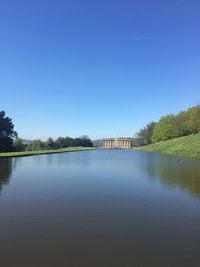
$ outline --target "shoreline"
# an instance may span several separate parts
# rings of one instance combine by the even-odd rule
[[[133,151],[144,152],[144,153],[155,154],[159,155],[164,156],[172,157],[177,159],[177,158],[192,160],[200,160],[200,157],[193,157],[185,155],[171,154],[165,152],[155,151],[150,151],[142,149],[134,148],[132,148]]]
[[[92,150],[96,150],[98,148],[81,147],[70,147],[68,148],[52,150],[46,150],[32,151],[14,152],[6,152],[0,153],[0,159],[6,158],[17,157],[22,157],[38,155],[56,154],[58,153],[75,152],[88,151]]]
[[[193,134],[182,137],[175,138],[155,143],[140,147],[134,148],[134,150],[147,152],[152,153],[159,153],[164,155],[180,157],[191,159],[195,159],[199,160],[200,158],[200,133],[196,133],[198,134]]]

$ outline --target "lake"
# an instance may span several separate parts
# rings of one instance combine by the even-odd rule
[[[0,159],[0,266],[5,267],[41,267],[49,266],[64,267],[77,267],[81,266],[102,267],[118,266],[129,267],[200,267],[200,161],[185,159],[177,164],[177,158],[157,154],[126,150],[97,150],[90,151],[33,156],[18,158]]]

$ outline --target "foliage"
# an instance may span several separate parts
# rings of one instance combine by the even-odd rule
[[[35,140],[34,140],[32,144],[28,145],[27,149],[25,150],[30,151],[34,151],[43,150],[45,147],[44,143],[39,139]]]
[[[13,147],[13,138],[17,136],[17,134],[14,130],[14,125],[9,117],[5,117],[5,113],[6,112],[2,111],[0,113],[0,152],[3,152],[12,151]]]
[[[54,149],[55,147],[55,142],[54,141],[50,136],[44,144],[45,149]]]
[[[185,111],[180,112],[176,115],[171,115],[163,116],[156,125],[153,131],[152,140],[153,143],[166,140],[184,136],[200,132],[200,105],[197,105]]]
[[[25,151],[25,145],[23,143],[22,139],[18,138],[16,139],[15,139],[13,144],[14,150],[14,151],[18,152],[21,151]]]
[[[156,124],[155,122],[151,122],[148,124],[137,133],[136,132],[136,137],[134,141],[134,145],[136,146],[140,146],[147,145],[152,143],[152,136],[154,128]]]
[[[91,140],[87,137],[87,139],[85,138],[76,138],[74,139],[70,137],[60,137],[56,140],[54,141],[50,136],[46,142],[42,142],[41,140],[34,140],[32,144],[28,145],[27,149],[25,150],[30,151],[44,150],[59,149],[71,147],[93,147],[93,144]]]
[[[196,133],[200,132],[200,105],[198,105],[197,106],[190,108],[187,112],[188,114],[187,119],[187,123],[186,121],[188,130],[190,133]]]
[[[134,146],[140,146],[149,145],[149,144],[167,140],[179,137],[188,136],[186,135],[198,133],[200,132],[200,105],[198,104],[184,111],[182,111],[177,114],[172,114],[161,117],[157,123],[151,122],[148,124],[137,133],[134,141]]]
[[[55,142],[55,147],[58,148],[63,148],[70,147],[72,142],[73,138],[69,137],[59,137]]]
[[[176,137],[185,136],[191,133],[189,129],[187,124],[188,118],[188,113],[187,111],[183,111],[179,113],[174,117],[174,125],[173,123],[174,130],[174,134]]]
[[[160,121],[157,123],[154,129],[152,137],[152,141],[153,143],[174,138],[176,137],[175,134],[174,128],[173,128],[175,121],[174,115],[168,115],[164,117],[161,117]]]

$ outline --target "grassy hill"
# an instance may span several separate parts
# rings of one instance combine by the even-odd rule
[[[181,137],[165,141],[163,141],[153,144],[137,148],[139,150],[150,152],[157,152],[170,155],[180,156],[193,158],[200,159],[200,133],[196,134],[192,134],[184,137]]]

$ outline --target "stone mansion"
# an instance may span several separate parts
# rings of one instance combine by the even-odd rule
[[[130,149],[132,146],[132,139],[130,138],[106,138],[104,139],[103,140],[103,148],[106,149],[115,149],[119,148],[124,149]]]

